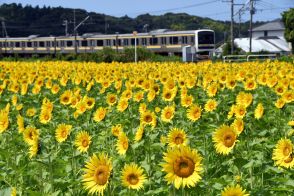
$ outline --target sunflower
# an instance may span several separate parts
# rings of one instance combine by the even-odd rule
[[[272,159],[275,161],[275,165],[280,166],[282,166],[288,168],[293,168],[294,166],[294,162],[293,145],[290,139],[280,139],[276,145],[274,150],[273,151],[273,155]]]
[[[82,113],[86,112],[87,108],[88,107],[86,102],[83,100],[81,100],[81,101],[77,103],[76,108],[77,115],[78,114],[84,114]]]
[[[28,144],[30,145],[34,145],[37,140],[38,142],[39,134],[39,130],[34,127],[28,126],[28,128],[27,126],[23,132],[24,141]]]
[[[134,94],[134,99],[136,102],[140,102],[144,97],[144,91],[140,91]]]
[[[241,92],[237,95],[236,100],[237,105],[243,105],[247,108],[252,102],[253,101],[253,97],[252,94],[243,92]]]
[[[91,143],[91,136],[87,133],[89,132],[84,131],[80,131],[77,135],[75,140],[75,144],[79,151],[82,152],[87,152],[88,149]]]
[[[88,111],[89,110],[93,108],[95,104],[95,99],[91,97],[87,97],[86,95],[85,100],[87,107]]]
[[[143,188],[143,185],[146,180],[146,177],[144,173],[143,169],[136,164],[134,163],[130,163],[132,164],[126,164],[123,169],[121,178],[123,186],[124,186],[130,189],[134,189],[138,190]]]
[[[98,122],[102,121],[105,117],[107,112],[106,108],[100,107],[96,110],[96,111],[93,116],[93,120],[96,122]]]
[[[132,91],[133,90],[127,89],[123,92],[122,91],[122,95],[121,99],[127,99],[127,100],[131,99],[133,94]]]
[[[112,165],[111,160],[108,156],[103,153],[99,153],[98,156],[94,154],[86,164],[84,169],[83,169],[85,173],[83,176],[83,185],[85,189],[89,191],[90,194],[94,194],[98,193],[98,195],[103,195],[103,193],[108,184],[112,169]]]
[[[260,119],[263,115],[264,111],[264,107],[263,107],[262,103],[259,103],[256,108],[254,112],[254,115],[256,119]]]
[[[127,150],[128,150],[129,145],[128,138],[124,132],[121,132],[119,136],[117,141],[116,148],[118,152],[118,154],[123,155],[125,155]]]
[[[174,100],[175,97],[177,92],[176,88],[172,90],[168,89],[165,88],[162,93],[162,99],[165,101],[169,101],[169,102]]]
[[[282,98],[285,102],[286,103],[290,103],[294,101],[294,91],[293,90],[289,90],[285,92],[282,96]]]
[[[161,115],[161,120],[164,122],[171,122],[174,116],[175,112],[175,106],[173,105],[171,106],[167,106],[162,110]]]
[[[185,96],[181,96],[181,104],[182,106],[187,108],[188,107],[192,105],[193,101],[193,97],[191,95],[187,95]]]
[[[188,141],[185,131],[182,129],[176,128],[172,128],[174,129],[171,129],[168,135],[168,145],[171,147],[179,146],[183,145],[186,146]]]
[[[226,125],[222,125],[221,127],[216,130],[213,134],[213,142],[215,143],[214,146],[217,152],[218,153],[226,155],[230,153],[233,148],[234,147],[237,140],[237,134],[234,129]]]
[[[210,97],[214,97],[216,95],[218,88],[218,84],[214,82],[213,84],[212,82],[212,84],[208,86],[206,91],[208,96]]]
[[[9,124],[9,119],[8,112],[4,110],[1,110],[0,113],[0,133],[2,133],[8,128]]]
[[[49,99],[45,98],[44,98],[42,102],[41,111],[45,111],[46,110],[50,112],[54,111],[53,110],[54,105],[53,104]]]
[[[64,105],[67,105],[71,103],[72,92],[69,90],[65,91],[60,97],[60,103]]]
[[[145,112],[141,114],[140,120],[140,124],[144,125],[143,126],[147,125],[151,125],[153,129],[156,125],[156,117],[155,113],[148,110],[146,111]]]
[[[142,139],[144,132],[144,126],[142,126],[140,125],[136,132],[134,140],[136,141],[134,142],[138,142]]]
[[[121,124],[117,124],[119,125],[112,126],[111,130],[112,134],[116,137],[118,137],[122,131],[123,131],[122,126]]]
[[[282,95],[285,91],[287,88],[286,88],[281,84],[279,84],[275,86],[275,93],[278,95]]]
[[[139,106],[139,113],[142,114],[146,111],[147,111],[147,105],[145,103],[141,103]]]
[[[243,190],[241,186],[240,188],[240,185],[237,184],[236,186],[229,186],[225,187],[225,189],[221,192],[221,196],[249,196],[249,194],[246,194],[246,189]]]
[[[226,80],[226,86],[227,88],[232,90],[233,89],[234,89],[237,83],[234,77],[228,77]]]
[[[126,110],[127,109],[129,104],[127,99],[120,99],[117,105],[117,110],[120,112],[122,112]]]
[[[36,109],[34,108],[30,108],[26,110],[26,116],[31,117],[33,117],[36,113]]]
[[[234,109],[235,114],[236,118],[238,118],[242,119],[246,114],[246,107],[243,105],[237,105]]]
[[[166,172],[165,180],[170,184],[173,183],[176,189],[178,189],[182,186],[183,187],[190,187],[190,186],[194,187],[201,179],[200,173],[203,169],[201,164],[202,158],[198,151],[189,147],[185,146],[180,146],[182,147],[170,148],[168,149],[163,158],[165,162],[161,164],[163,168],[162,171]]]
[[[46,124],[51,120],[52,116],[51,112],[47,110],[43,110],[45,111],[42,111],[39,117],[39,119],[40,123],[45,124]]]
[[[148,102],[152,102],[155,98],[156,96],[156,92],[154,90],[150,90],[147,95],[147,98]]]
[[[238,135],[242,133],[244,129],[244,123],[242,119],[237,118],[237,120],[236,118],[232,124],[232,126],[237,133]]]
[[[292,120],[288,122],[289,127],[290,126],[294,126],[294,120]]]
[[[255,80],[249,79],[250,80],[246,80],[244,84],[245,91],[246,90],[253,90],[257,88],[257,82],[256,84]]]
[[[12,105],[15,106],[16,106],[18,99],[17,95],[14,94],[11,99]]]
[[[197,105],[194,105],[190,106],[190,107],[187,112],[187,118],[192,121],[194,122],[198,120],[201,116],[201,108]]]
[[[51,89],[52,94],[57,94],[59,92],[60,88],[58,84],[54,84]]]
[[[29,151],[29,157],[32,158],[36,156],[39,150],[39,145],[38,141],[35,141],[31,146],[30,144]]]
[[[218,104],[216,100],[212,99],[209,99],[206,103],[204,107],[205,111],[210,112],[214,111],[216,109]]]
[[[71,125],[61,124],[59,125],[58,125],[56,130],[55,132],[55,136],[56,140],[60,143],[65,141],[69,135],[71,131],[72,126]]]
[[[275,102],[275,106],[280,109],[284,107],[285,103],[285,101],[281,98],[280,98]]]
[[[25,130],[24,125],[24,118],[20,115],[18,115],[17,118],[18,132],[21,133]]]

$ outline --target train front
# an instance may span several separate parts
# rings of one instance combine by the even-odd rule
[[[215,49],[215,34],[213,30],[208,30],[204,29],[206,30],[197,30],[195,33],[195,40],[196,58],[199,60],[211,59],[213,53]]]

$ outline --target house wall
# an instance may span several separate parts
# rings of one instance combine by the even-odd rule
[[[284,31],[282,30],[278,31],[268,31],[268,35],[266,36],[276,36],[281,38],[284,39]],[[252,33],[252,37],[255,38],[264,37],[264,31],[257,31]]]

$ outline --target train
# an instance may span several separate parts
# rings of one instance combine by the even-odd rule
[[[101,50],[106,46],[118,51],[122,50],[126,47],[134,47],[136,41],[137,46],[145,48],[159,54],[177,54],[181,55],[183,46],[193,46],[197,54],[202,55],[209,55],[215,50],[215,34],[213,30],[207,29],[194,30],[176,31],[165,29],[159,29],[153,31],[142,33],[135,33],[121,34],[117,33],[113,34],[108,34],[86,33],[82,35],[56,36],[41,37],[37,35],[33,35],[26,37],[18,37],[0,38],[0,54],[8,55],[15,54],[24,55],[37,54],[44,55],[61,53],[65,54],[72,53],[92,53]]]

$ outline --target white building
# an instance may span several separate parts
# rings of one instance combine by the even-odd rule
[[[280,20],[275,20],[273,21],[265,24],[252,29],[252,52],[269,51],[267,52],[286,54],[291,52],[290,44],[285,40],[284,35],[285,28],[283,22]],[[249,52],[249,38],[236,38],[234,41],[236,45],[246,52]]]

